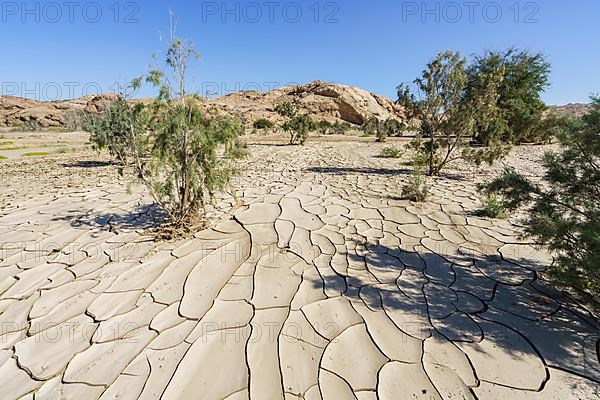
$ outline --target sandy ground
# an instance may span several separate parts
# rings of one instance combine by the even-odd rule
[[[299,148],[264,142],[251,144],[252,156],[243,163],[243,174],[235,181],[236,193],[222,195],[210,214],[212,228],[175,243],[156,242],[148,231],[154,213],[141,187],[133,186],[129,193],[108,160],[91,152],[60,154],[34,159],[0,161],[0,386],[3,399],[134,399],[139,398],[192,399],[512,399],[592,399],[600,394],[599,330],[597,320],[585,307],[543,281],[543,270],[553,260],[546,252],[519,238],[518,216],[505,221],[474,217],[480,205],[475,185],[496,173],[503,166],[476,168],[458,164],[447,175],[430,181],[432,195],[426,203],[415,204],[400,198],[401,188],[410,175],[400,161],[376,158],[382,146],[364,141],[318,141]],[[546,148],[520,147],[505,162],[534,177],[540,174],[538,161]]]

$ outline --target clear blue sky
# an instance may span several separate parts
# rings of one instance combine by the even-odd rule
[[[276,1],[199,1],[169,0],[73,2],[53,1],[0,1],[1,55],[0,70],[2,93],[49,100],[115,90],[113,82],[124,82],[144,72],[151,59],[151,54],[160,50],[159,31],[168,31],[168,9],[172,8],[179,20],[178,36],[193,39],[203,59],[192,66],[189,74],[195,78],[194,89],[205,95],[207,91],[223,94],[244,88],[266,90],[274,86],[319,79],[356,86],[393,98],[397,83],[412,81],[436,52],[447,49],[458,50],[467,55],[487,49],[502,49],[512,46],[543,52],[552,64],[551,86],[543,98],[550,104],[587,101],[590,94],[600,92],[600,0],[539,0],[535,2],[507,0],[487,1],[404,1],[400,0]],[[139,94],[145,96],[153,93],[146,91]]]

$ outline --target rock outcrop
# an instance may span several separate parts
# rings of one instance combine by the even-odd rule
[[[549,112],[562,116],[580,117],[588,113],[592,108],[592,104],[578,103],[570,103],[565,105],[559,106],[549,106]]]
[[[247,126],[258,119],[263,118],[276,122],[281,122],[281,118],[274,110],[276,105],[283,102],[295,103],[301,111],[310,114],[315,120],[326,120],[330,122],[347,122],[358,125],[362,124],[366,118],[373,116],[383,120],[391,118],[403,120],[404,116],[403,110],[389,99],[358,88],[332,83],[327,83],[320,81],[315,81],[304,85],[284,87],[264,93],[253,91],[244,91],[224,96],[220,98],[208,100],[207,103],[240,118]]]
[[[390,118],[404,120],[403,110],[387,98],[373,94],[358,88],[338,84],[317,81],[303,85],[284,87],[268,92],[243,91],[204,101],[202,106],[215,108],[240,119],[248,127],[257,119],[264,118],[279,124],[283,119],[274,111],[276,105],[283,102],[290,102],[296,104],[301,112],[309,113],[315,120],[326,120],[333,123],[345,121],[357,125],[362,124],[366,118],[373,116],[383,120]],[[63,127],[67,125],[70,113],[83,110],[98,112],[104,108],[107,102],[114,100],[115,95],[88,96],[73,100],[41,102],[15,97],[0,97],[0,126],[15,127],[30,123],[44,128],[55,127]]]
[[[115,95],[91,95],[72,100],[42,102],[23,98],[8,96],[0,96],[0,127],[20,127],[25,125],[36,126],[42,128],[50,128],[54,127],[58,128],[65,127],[68,123],[69,117],[79,111],[85,110],[93,112],[101,112],[107,104],[115,99]]]

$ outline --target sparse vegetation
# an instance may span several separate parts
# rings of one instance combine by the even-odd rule
[[[282,116],[287,118],[287,120],[282,127],[284,131],[290,133],[290,145],[303,145],[307,140],[309,132],[315,128],[315,123],[307,114],[299,114],[296,106],[291,103],[284,102],[276,106],[275,111]]]
[[[41,124],[38,121],[34,120],[30,120],[22,122],[18,125],[18,129],[25,132],[34,132],[41,131],[43,128]]]
[[[381,151],[379,155],[380,158],[398,158],[402,156],[404,152],[396,147],[386,146]]]
[[[0,155],[0,160],[6,160],[7,158],[7,157]]]
[[[412,144],[412,148],[419,154],[417,158],[427,170],[427,175],[436,175],[451,162],[458,159],[469,159],[479,163],[484,161],[491,162],[505,154],[507,148],[500,143],[494,142],[487,148],[472,149],[468,145],[475,129],[475,117],[484,118],[488,115],[493,115],[497,110],[495,105],[498,97],[498,87],[502,79],[501,75],[497,72],[478,76],[479,82],[476,90],[469,86],[469,77],[466,67],[466,60],[460,54],[447,51],[438,55],[414,82],[420,93],[419,97],[406,85],[398,86],[398,104],[404,106],[410,119],[417,118],[421,124],[421,133]]]
[[[269,120],[262,118],[257,120],[253,123],[253,127],[258,130],[266,130],[273,129],[275,125],[274,124],[274,123]]]
[[[92,132],[92,140],[96,147],[107,147],[111,153],[122,162],[133,167],[137,177],[145,184],[156,203],[165,213],[174,227],[190,229],[196,224],[205,207],[213,198],[216,192],[225,190],[236,170],[234,162],[248,152],[239,137],[243,129],[240,121],[213,113],[204,113],[198,105],[194,96],[188,96],[186,92],[186,72],[189,61],[199,57],[191,42],[175,38],[172,31],[170,45],[165,54],[166,69],[159,65],[145,76],[133,80],[129,88],[138,90],[144,81],[153,85],[159,89],[159,95],[148,107],[139,103],[132,105],[122,96],[99,117],[94,117],[87,121]]]
[[[82,128],[91,133],[91,142],[95,150],[107,149],[111,155],[118,160],[121,164],[126,165],[135,158],[142,159],[146,157],[147,149],[142,154],[141,149],[147,147],[148,143],[142,143],[147,140],[146,131],[151,116],[147,109],[140,104],[134,106],[127,102],[124,96],[119,96],[116,101],[108,105],[101,114],[85,113],[82,117]]]
[[[0,142],[0,147],[14,146],[14,142],[10,141],[3,141],[5,142]]]
[[[508,214],[503,202],[498,196],[492,193],[484,195],[481,200],[482,204],[482,208],[476,212],[476,215],[483,217],[493,218],[500,219],[504,219],[508,218]]]
[[[320,134],[325,135],[332,134],[334,131],[334,125],[329,122],[326,120],[321,120],[316,123],[316,129]]]
[[[481,56],[476,56],[468,69],[470,91],[479,92],[487,87],[487,77],[494,76],[500,77],[497,87],[497,98],[492,112],[475,114],[475,131],[474,140],[482,145],[489,146],[494,142],[508,143],[513,144],[523,142],[545,142],[544,138],[548,132],[548,124],[551,120],[543,124],[543,116],[546,106],[541,99],[541,94],[548,86],[549,82],[550,64],[546,62],[542,54],[533,54],[525,50],[511,48],[504,52],[490,51]]]
[[[63,130],[70,132],[74,132],[82,130],[83,126],[83,122],[82,120],[84,113],[80,111],[70,110],[65,113],[63,119]]]
[[[396,119],[388,119],[385,120],[381,129],[382,129],[387,137],[391,137],[400,136],[405,129],[406,129],[406,125],[400,121]]]
[[[333,124],[332,129],[332,134],[341,135],[345,135],[352,128],[351,124],[345,121],[341,122],[337,121]]]
[[[429,194],[429,187],[427,184],[426,179],[423,175],[419,169],[415,169],[411,175],[408,182],[402,189],[402,195],[405,199],[417,202],[424,202],[427,198]]]
[[[46,152],[30,152],[22,154],[22,157],[34,157],[47,156],[51,154],[47,152]]]
[[[560,153],[546,153],[543,162],[545,169],[545,182],[541,184],[533,183],[513,169],[506,170],[503,175],[487,185],[486,189],[491,193],[500,194],[505,200],[505,205],[510,211],[525,206],[529,214],[524,222],[526,235],[545,245],[557,255],[556,261],[549,269],[550,274],[559,281],[578,289],[596,294],[600,293],[600,98],[593,98],[593,110],[581,119],[570,119],[558,132],[558,138],[563,147]]]

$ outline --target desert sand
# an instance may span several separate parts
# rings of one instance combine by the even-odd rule
[[[597,320],[588,307],[546,282],[543,271],[554,260],[546,251],[520,237],[519,214],[504,221],[474,216],[480,205],[476,184],[494,175],[503,165],[478,168],[457,164],[444,175],[430,181],[432,195],[425,204],[401,200],[401,188],[410,175],[402,160],[376,158],[383,145],[364,140],[322,140],[300,147],[265,141],[250,143],[251,157],[243,162],[241,176],[234,181],[235,192],[221,196],[209,212],[210,228],[175,242],[158,242],[149,230],[157,214],[141,187],[124,185],[109,160],[90,151],[0,161],[0,386],[3,399],[302,399],[558,399],[592,399],[600,394],[599,330]],[[547,146],[515,148],[506,162],[533,177],[541,175],[539,160]]]

